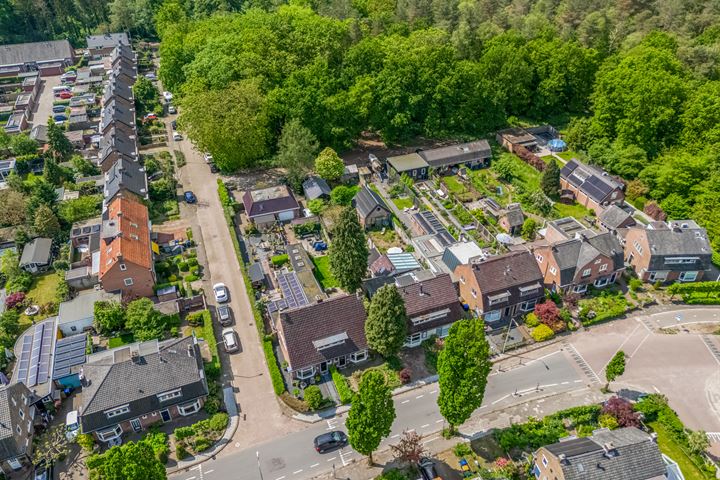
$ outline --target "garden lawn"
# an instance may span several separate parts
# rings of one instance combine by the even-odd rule
[[[108,339],[108,348],[114,348],[119,347],[127,344],[134,343],[135,340],[133,334],[129,333],[126,334],[122,334],[118,336],[112,337]]]
[[[447,176],[442,178],[443,183],[445,184],[450,192],[455,195],[460,195],[467,192],[467,188],[454,176]]]
[[[393,203],[394,203],[399,210],[403,210],[406,208],[413,208],[414,204],[412,200],[408,197],[401,197],[399,198],[392,198]]]
[[[657,433],[657,442],[661,452],[673,459],[678,465],[686,480],[703,480],[711,478],[703,474],[703,473],[682,450],[680,446],[674,441],[669,433],[660,422],[653,422],[648,425]]]
[[[56,302],[56,291],[61,278],[56,273],[52,272],[39,276],[35,277],[32,285],[26,296],[28,304],[34,304],[40,306]],[[44,314],[40,313],[32,318],[27,316],[23,313],[20,317],[20,323],[23,330],[31,324],[33,320],[37,321],[50,316],[53,312],[49,312]]]
[[[332,274],[330,270],[329,259],[328,255],[320,257],[310,256],[315,267],[313,273],[323,289],[337,287],[338,285],[337,281]]]
[[[394,229],[390,228],[385,228],[384,231],[376,230],[369,231],[368,235],[374,244],[381,253],[386,253],[389,248],[394,247],[403,247],[403,244],[398,237]]]
[[[533,192],[540,189],[541,177],[541,172],[524,162],[517,156],[510,153],[506,152],[501,155],[511,158],[514,165],[515,179],[514,177],[511,183],[516,186],[521,186],[528,192]]]
[[[150,205],[150,218],[153,223],[161,223],[168,220],[174,220],[179,218],[179,206],[176,199],[171,199],[169,200],[153,202]]]
[[[557,216],[557,218],[572,217],[581,220],[585,217],[590,216],[591,214],[590,210],[579,204],[575,202],[573,205],[569,205],[557,202],[553,206],[553,214]]]
[[[566,151],[564,152],[560,152],[556,154],[561,158],[566,161],[570,161],[574,158],[579,160],[580,156],[577,152],[571,151]]]

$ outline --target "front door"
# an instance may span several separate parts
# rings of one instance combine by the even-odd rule
[[[326,362],[321,362],[320,367],[320,372],[324,374],[325,373],[327,373],[328,369],[328,363]]]
[[[343,355],[343,357],[339,357],[337,360],[337,363],[339,368],[343,368],[346,364],[346,359]]]
[[[168,422],[171,420],[171,416],[169,411],[170,410],[166,409],[160,412],[163,422]]]
[[[135,432],[138,432],[142,430],[142,426],[140,420],[137,418],[130,420],[130,422],[131,426]]]

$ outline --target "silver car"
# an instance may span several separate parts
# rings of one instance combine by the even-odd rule
[[[225,352],[230,353],[238,351],[240,347],[239,342],[239,338],[236,332],[231,328],[226,328],[222,330],[222,336],[225,347]]]
[[[220,305],[217,309],[218,319],[221,325],[226,326],[230,325],[232,323],[231,312],[229,306],[225,305]]]

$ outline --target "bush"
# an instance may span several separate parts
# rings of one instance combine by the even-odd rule
[[[541,342],[546,341],[554,337],[555,333],[551,328],[544,324],[540,324],[531,330],[531,335],[536,342]]]
[[[278,255],[271,257],[271,262],[273,266],[277,268],[281,267],[289,261],[289,256],[286,254],[280,254],[282,255]]]
[[[268,340],[263,340],[263,348],[268,366],[274,390],[276,395],[280,395],[286,390],[284,380],[276,359],[275,353],[274,353],[272,341]]]
[[[193,282],[199,280],[199,278],[197,275],[193,274],[190,274],[186,276],[185,279],[187,282]]]
[[[378,476],[375,480],[408,480],[409,476],[400,470],[396,469],[392,469],[385,472]]]
[[[187,262],[183,261],[177,264],[178,268],[181,272],[188,272],[189,270],[189,266]]]
[[[16,292],[7,296],[5,300],[5,308],[12,309],[17,307],[21,307],[27,295],[23,292]]]
[[[607,428],[611,430],[617,429],[619,425],[617,419],[610,414],[606,413],[599,416],[598,421],[599,425],[604,428]]]
[[[324,399],[320,390],[318,386],[312,385],[307,387],[304,391],[304,398],[311,410],[317,410],[322,404]]]
[[[219,433],[223,432],[226,428],[228,424],[229,420],[228,414],[224,413],[215,413],[210,419],[206,420],[208,423],[208,427],[212,430]]]
[[[333,364],[330,369],[333,381],[339,397],[342,404],[347,404],[351,402],[354,395],[354,393],[350,387],[347,378],[338,371],[336,367]]]
[[[408,368],[404,368],[399,372],[399,376],[400,380],[403,385],[409,383],[411,379],[411,372]]]
[[[176,447],[176,456],[178,460],[182,460],[190,456],[190,455],[186,448],[182,445],[178,444]]]
[[[204,311],[200,312],[194,312],[187,315],[186,319],[189,325],[194,326],[199,326],[203,324],[204,320]]]
[[[187,264],[191,267],[195,267],[199,265],[197,258],[193,257],[194,258],[190,258],[187,260]]]
[[[227,187],[219,177],[217,180],[218,188],[218,192],[222,205],[227,206],[231,206],[234,202],[232,197]]]
[[[588,326],[606,320],[621,316],[625,313],[628,305],[626,298],[621,295],[615,295],[605,292],[600,296],[592,299],[582,300],[579,303],[579,311],[578,315],[582,324]]]
[[[204,436],[197,436],[194,441],[193,448],[196,452],[201,452],[210,448],[212,444],[211,440]]]
[[[79,434],[76,440],[79,446],[87,453],[93,452],[95,445],[95,441],[92,435],[88,434]]]
[[[212,396],[208,396],[204,404],[204,409],[207,414],[212,415],[217,414],[220,409],[220,400],[216,397]]]
[[[309,408],[306,402],[295,397],[291,395],[287,392],[283,392],[280,396],[281,400],[289,407],[297,412],[304,413],[309,411]]]
[[[640,279],[636,278],[631,278],[628,283],[629,289],[633,292],[635,292],[641,289],[643,283]]]
[[[165,433],[158,431],[151,431],[141,440],[151,446],[156,456],[160,462],[164,464],[167,463],[169,454],[168,437]]]
[[[453,453],[458,457],[463,457],[468,456],[472,454],[472,450],[469,444],[467,443],[462,442],[457,444],[453,448]]]
[[[529,312],[525,317],[525,323],[527,327],[533,328],[538,326],[540,322],[536,314],[532,312]]]
[[[174,435],[176,440],[182,440],[191,437],[195,435],[195,431],[193,426],[188,426],[184,427],[179,427],[174,430]]]

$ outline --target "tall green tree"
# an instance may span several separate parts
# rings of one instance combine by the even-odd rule
[[[321,177],[329,181],[338,180],[342,175],[344,171],[344,164],[342,160],[332,148],[328,147],[322,150],[315,160],[314,164],[316,173]]]
[[[43,175],[45,181],[52,185],[57,186],[62,185],[63,176],[63,172],[61,168],[54,159],[50,158],[46,158],[44,162]]]
[[[626,362],[625,355],[624,351],[620,350],[613,356],[607,365],[605,369],[605,375],[607,381],[605,387],[606,391],[609,387],[609,384],[616,379],[624,374],[625,370]]]
[[[109,301],[99,301],[94,304],[94,324],[96,329],[103,334],[120,330],[125,326],[125,310],[119,302]]]
[[[66,160],[73,151],[73,147],[69,139],[65,136],[64,131],[61,127],[56,124],[54,120],[51,117],[48,121],[47,132],[50,151],[54,159],[61,161]]]
[[[152,81],[142,76],[138,76],[138,77],[132,88],[135,101],[135,107],[140,115],[151,112],[160,113],[158,109],[161,108],[159,101],[159,93]]]
[[[338,221],[332,231],[333,240],[329,250],[331,272],[343,289],[351,293],[355,292],[361,285],[362,280],[365,276],[367,269],[368,248],[365,232],[359,223],[356,211],[352,206],[343,209],[339,216]]]
[[[556,198],[560,189],[560,169],[555,158],[551,158],[542,174],[541,181],[541,188],[546,195],[551,198]]]
[[[152,301],[147,298],[142,298],[133,301],[128,304],[125,314],[125,325],[126,329],[132,332],[136,340],[143,341],[161,337],[166,326],[166,320],[165,316],[154,308]]]
[[[441,413],[450,426],[451,431],[466,421],[476,409],[481,406],[491,366],[489,358],[490,351],[488,342],[485,336],[484,321],[477,319],[464,319],[454,323],[449,330],[449,334],[438,357],[438,371],[440,392],[438,398],[438,403]]]
[[[290,183],[297,191],[299,186],[307,174],[312,170],[318,146],[316,138],[310,130],[304,127],[299,119],[291,119],[284,125],[278,141],[278,151],[276,159],[276,163],[287,170]]]
[[[38,145],[36,141],[32,139],[25,133],[19,133],[11,136],[9,148],[14,155],[19,156],[27,155],[37,153],[38,149]]]
[[[58,218],[50,207],[41,204],[35,211],[34,215],[33,228],[37,235],[43,237],[55,238],[60,232],[60,224]]]
[[[87,460],[87,466],[90,472],[90,477],[105,480],[167,480],[166,468],[159,460],[149,442],[141,441],[139,442],[131,442],[118,446],[113,447],[101,454],[91,455]]]
[[[404,344],[407,334],[407,315],[404,301],[394,284],[390,284],[380,288],[372,297],[365,326],[365,333],[368,344],[371,348],[386,358],[396,354]]]
[[[372,454],[378,447],[382,439],[388,436],[396,415],[391,392],[386,383],[384,375],[380,371],[370,370],[365,373],[360,382],[358,393],[353,398],[346,423],[350,445],[361,454],[368,456],[369,464],[373,463]]]

